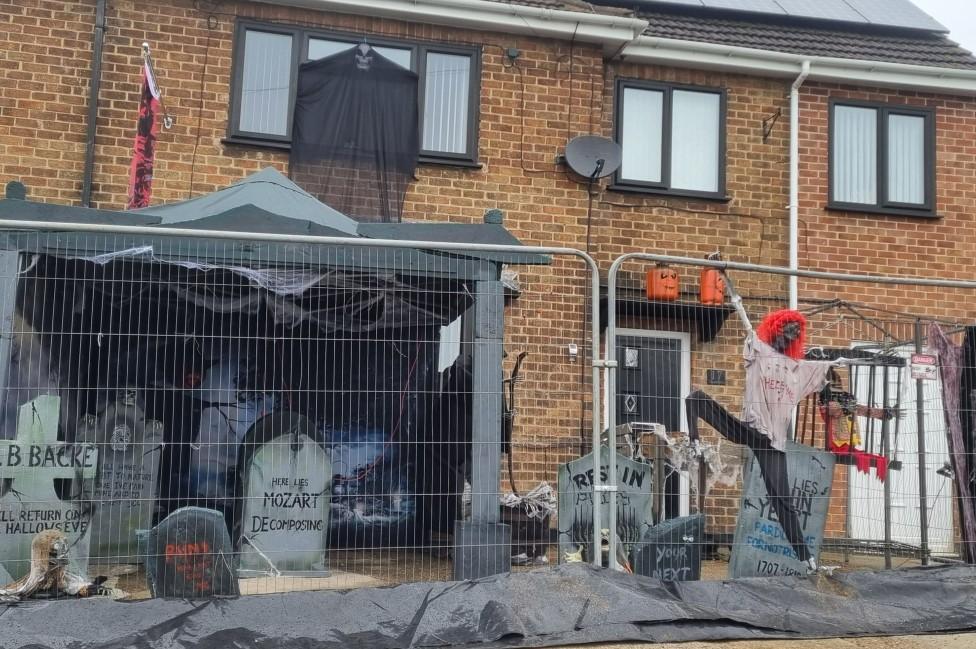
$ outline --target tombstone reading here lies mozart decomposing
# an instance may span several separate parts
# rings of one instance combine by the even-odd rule
[[[756,459],[752,457],[745,474],[743,494],[735,532],[728,576],[735,578],[745,577],[802,575],[806,573],[807,564],[799,561],[771,507],[769,498]],[[792,442],[786,442],[787,472],[794,507],[798,513],[806,544],[813,557],[819,556],[828,511],[835,463],[834,454]]]
[[[98,453],[96,445],[84,443],[71,444],[57,441],[61,398],[45,394],[21,406],[18,411],[17,436],[15,440],[0,440],[0,562],[12,578],[17,579],[29,572],[31,543],[38,532],[53,529],[63,531],[70,546],[70,571],[79,574],[87,574],[91,518],[91,507],[79,496],[96,476]]]
[[[326,555],[331,499],[332,467],[329,456],[321,444],[313,438],[313,426],[306,417],[286,411],[279,411],[259,419],[246,434],[239,458],[239,473],[243,476],[239,486],[243,500],[237,508],[241,515],[235,522],[234,541],[240,552],[241,577],[285,574],[324,576],[327,572]]]

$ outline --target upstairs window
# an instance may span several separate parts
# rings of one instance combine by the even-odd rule
[[[363,42],[362,36],[338,34],[300,28],[240,21],[237,28],[230,116],[229,136],[233,140],[284,147],[289,144],[298,68],[301,62],[323,58],[357,46]],[[477,162],[477,152],[480,61],[477,49],[472,48],[370,38],[366,40],[376,52],[402,66],[418,73],[422,161],[463,164]]]
[[[617,113],[616,117],[617,139],[623,150],[622,165],[616,176],[616,188],[714,198],[725,198],[725,93],[721,90],[669,85],[622,79],[617,85]]]
[[[830,208],[925,216],[934,214],[934,164],[935,152],[934,113],[927,109],[841,101],[833,101],[830,106]]]

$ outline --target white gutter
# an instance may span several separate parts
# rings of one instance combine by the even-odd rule
[[[976,95],[976,69],[959,69],[829,57],[815,57],[734,46],[642,36],[623,50],[622,57],[628,61],[700,69],[706,69],[776,77],[793,77],[806,60],[811,66],[809,79],[855,85],[871,85],[959,95]]]
[[[799,269],[798,231],[799,227],[799,134],[800,128],[799,119],[800,105],[799,100],[800,88],[809,75],[811,70],[810,61],[803,61],[799,75],[792,84],[790,96],[790,157],[789,180],[790,184],[789,213],[789,268],[794,271]],[[798,279],[796,274],[789,276],[789,308],[796,310],[798,305]]]
[[[606,53],[617,51],[640,36],[648,26],[647,21],[626,16],[558,10],[483,0],[257,0],[266,4],[295,6],[321,11],[332,11],[340,13],[384,17],[414,22],[440,24],[453,27],[495,31],[602,44]]]

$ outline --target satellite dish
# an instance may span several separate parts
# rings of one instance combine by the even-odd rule
[[[613,174],[620,167],[622,160],[622,150],[620,146],[609,138],[592,135],[577,136],[569,141],[566,147],[565,159],[568,166],[577,174],[592,181]]]

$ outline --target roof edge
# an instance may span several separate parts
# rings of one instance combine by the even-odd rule
[[[940,93],[976,95],[976,69],[969,69],[916,65],[856,59],[820,57],[702,42],[641,36],[622,50],[621,57],[628,61],[786,78],[798,76],[804,62],[810,62],[810,80],[832,81],[847,84],[865,84]]]
[[[648,22],[639,18],[601,13],[592,13],[550,9],[482,0],[255,0],[265,4],[285,5],[323,11],[391,18],[419,22],[549,37],[602,44],[606,52],[614,52],[640,35],[648,27]]]
[[[817,28],[835,28],[858,29],[868,28],[883,31],[920,34],[949,34],[951,30],[922,8],[915,5],[916,9],[923,13],[933,24],[927,27],[920,27],[874,22],[855,8],[851,7],[863,17],[865,21],[787,13],[769,13],[757,10],[727,6],[711,6],[687,4],[679,1],[603,0],[595,0],[595,4],[614,7],[636,7],[638,15],[644,12],[656,12],[695,17],[704,17],[737,20],[755,20],[795,26],[809,26]]]

